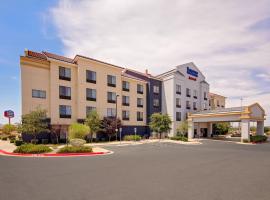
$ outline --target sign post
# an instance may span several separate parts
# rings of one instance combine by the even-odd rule
[[[135,143],[136,141],[136,136],[137,128],[135,126],[134,130],[135,136],[134,140],[135,138]]]
[[[10,125],[11,119],[12,118],[14,118],[14,111],[10,110],[6,110],[5,112],[4,110],[4,117],[8,118],[9,122]]]
[[[122,136],[122,128],[121,127],[119,128],[120,134],[120,143],[121,145],[121,141],[122,139],[121,140]]]

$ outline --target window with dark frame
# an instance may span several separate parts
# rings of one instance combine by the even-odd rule
[[[59,86],[59,97],[60,99],[64,99],[71,100],[71,88],[69,87],[63,86]]]
[[[159,103],[159,99],[153,99],[153,105],[156,109],[157,108],[160,106]]]
[[[193,102],[193,110],[197,110],[197,106],[196,102]]]
[[[190,89],[188,88],[186,88],[186,97],[190,97],[191,96],[190,93]]]
[[[141,98],[137,98],[137,107],[143,107],[143,99]]]
[[[129,120],[129,116],[130,112],[126,110],[123,110],[122,113],[122,120],[128,121]]]
[[[178,85],[177,83],[176,88],[176,94],[181,94],[181,85]]]
[[[138,110],[137,115],[137,121],[143,121],[143,112],[139,112]]]
[[[86,100],[89,101],[96,101],[96,89],[86,88]]]
[[[96,110],[96,107],[88,106],[86,106],[86,118],[92,111]]]
[[[137,93],[139,94],[143,94],[143,85],[139,84],[137,84]]]
[[[129,100],[129,96],[122,96],[122,105],[125,106],[129,106],[130,105]]]
[[[116,103],[116,93],[114,92],[107,92],[107,102],[110,103]]]
[[[191,108],[190,105],[190,101],[186,101],[186,109],[190,109]]]
[[[160,90],[159,86],[155,85],[154,84],[153,89],[154,94],[159,94]]]
[[[39,98],[46,99],[46,91],[42,90],[40,90],[32,89],[32,97],[35,98]]]
[[[59,66],[59,79],[64,80],[71,81],[71,69],[69,68]]]
[[[129,82],[125,81],[122,81],[122,90],[125,91],[129,91],[130,90],[130,86]]]
[[[116,117],[116,109],[114,108],[107,108],[107,117]]]
[[[208,93],[204,92],[204,100],[207,100],[207,94]]]
[[[86,70],[86,81],[90,83],[96,83],[96,72],[90,70]]]
[[[193,98],[197,99],[197,90],[194,90],[194,93]]]
[[[176,106],[177,108],[181,108],[181,99],[180,98],[176,98]]]
[[[61,105],[60,104],[59,109],[60,118],[71,118],[71,106],[67,105]]]
[[[111,75],[107,75],[107,85],[111,87],[116,87],[116,76]]]
[[[176,112],[176,121],[181,121],[181,112]]]

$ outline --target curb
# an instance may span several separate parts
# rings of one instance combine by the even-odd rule
[[[4,151],[5,150],[0,150],[0,154],[1,153],[5,155],[11,156],[24,157],[68,157],[85,156],[91,156],[104,155],[108,155],[114,153],[110,151],[106,152],[99,152],[81,153],[55,153],[31,154],[16,153]]]

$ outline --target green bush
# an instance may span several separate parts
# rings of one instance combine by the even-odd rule
[[[49,142],[49,140],[47,139],[42,139],[41,143],[44,144],[48,144]]]
[[[10,143],[14,143],[15,141],[15,139],[11,139],[10,142]]]
[[[174,140],[181,141],[188,142],[188,138],[184,136],[176,136],[172,137],[169,139]]]
[[[264,142],[267,141],[268,137],[263,135],[257,135],[255,136],[250,136],[250,141],[256,143],[260,142]]]
[[[87,126],[83,124],[75,123],[74,123],[70,125],[68,130],[69,138],[70,139],[85,139],[86,135],[90,132],[90,128]]]
[[[83,153],[92,152],[92,147],[86,146],[77,147],[73,146],[66,146],[58,150],[58,153]]]
[[[72,146],[79,147],[83,146],[86,142],[85,140],[81,139],[71,139],[70,143]]]
[[[245,143],[249,143],[249,140],[247,139],[243,139],[242,142]]]
[[[123,139],[126,141],[140,141],[142,139],[140,135],[125,135]]]
[[[15,140],[15,145],[17,146],[21,146],[23,143],[23,141],[21,140]]]
[[[2,136],[1,139],[5,141],[8,139],[8,136]]]
[[[53,150],[47,146],[43,145],[27,144],[22,144],[22,145],[17,147],[14,151],[14,153],[22,153],[27,154],[27,153],[31,154],[35,154],[51,152]]]
[[[31,139],[31,143],[34,144],[38,144],[38,139]]]
[[[10,135],[8,136],[9,140],[15,140],[16,138],[16,136],[12,135]]]
[[[7,124],[3,126],[2,131],[4,134],[10,134],[11,132],[16,130],[16,126],[15,126],[11,124]]]

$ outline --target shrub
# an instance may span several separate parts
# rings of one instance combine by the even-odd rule
[[[249,140],[247,139],[243,139],[242,142],[245,143],[249,143]]]
[[[83,146],[86,142],[85,140],[81,139],[72,139],[70,142],[71,145],[75,147],[79,147]]]
[[[267,141],[268,137],[263,135],[257,135],[255,136],[250,136],[250,141],[256,143],[260,142],[264,142]]]
[[[42,139],[42,144],[48,144],[49,142],[49,140],[47,139]]]
[[[12,135],[10,135],[8,136],[9,140],[15,140],[16,138],[16,136]]]
[[[47,146],[42,145],[26,144],[22,144],[22,145],[17,147],[14,151],[14,153],[21,153],[28,154],[26,153],[35,154],[51,152],[53,150]]]
[[[38,144],[38,139],[31,139],[31,143],[34,144]]]
[[[142,139],[140,135],[125,135],[124,138],[125,141],[140,141]]]
[[[23,141],[21,140],[15,140],[15,145],[17,146],[21,146],[23,143]]]
[[[8,136],[2,136],[1,139],[5,141],[8,139]]]
[[[180,141],[188,142],[188,138],[184,136],[180,135],[181,136],[175,136],[170,138],[171,140],[175,140]]]
[[[85,139],[86,135],[90,132],[90,128],[87,126],[83,124],[75,123],[70,125],[68,130],[69,138],[70,139]]]
[[[16,130],[16,126],[15,126],[11,124],[7,124],[3,126],[2,131],[4,134],[10,134],[11,132]]]
[[[14,143],[15,141],[15,139],[11,139],[10,142],[10,143]]]
[[[92,148],[88,146],[83,146],[79,147],[73,146],[66,146],[58,150],[58,153],[81,153],[92,152]]]

